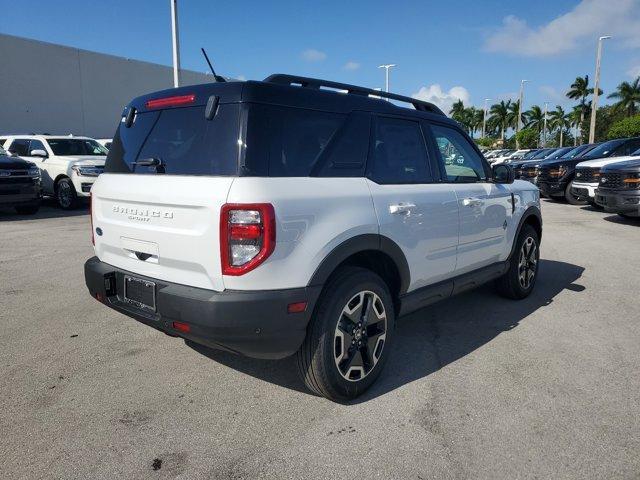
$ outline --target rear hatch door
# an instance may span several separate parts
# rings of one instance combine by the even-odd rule
[[[92,212],[96,255],[104,262],[119,268],[164,281],[219,291],[224,289],[221,271],[219,236],[219,215],[238,170],[239,104],[220,102],[212,119],[204,118],[208,96],[194,95],[193,101],[177,105],[164,105],[159,109],[138,105],[129,126],[126,121],[126,109],[107,158],[105,169],[92,188]]]

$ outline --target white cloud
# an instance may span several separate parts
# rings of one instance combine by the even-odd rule
[[[351,71],[354,71],[360,68],[361,64],[357,62],[352,61],[348,61],[343,67],[343,69]]]
[[[635,80],[635,78],[640,77],[640,64],[639,64],[630,68],[627,72],[628,76]]]
[[[312,62],[319,62],[324,61],[327,57],[326,53],[315,49],[308,49],[302,52],[302,57],[305,61]]]
[[[485,40],[484,49],[491,52],[499,52],[522,56],[539,57],[551,56],[566,53],[585,46],[592,47],[598,36],[605,35],[613,35],[616,42],[628,47],[640,47],[640,36],[637,31],[640,20],[640,3],[636,0],[583,0],[570,11],[541,26],[530,27],[526,21],[514,15],[505,17],[501,26],[493,31]]]
[[[467,89],[461,86],[454,86],[448,91],[444,91],[439,84],[435,84],[424,87],[421,87],[419,91],[413,94],[412,97],[421,100],[433,103],[447,114],[449,113],[453,104],[458,100],[462,100],[464,104],[468,106],[470,98],[470,95]]]
[[[543,96],[546,101],[557,103],[567,103],[568,99],[565,94],[559,91],[555,88],[547,85],[539,86],[539,91]]]

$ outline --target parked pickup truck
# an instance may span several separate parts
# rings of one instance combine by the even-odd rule
[[[42,193],[40,178],[40,172],[36,165],[18,157],[10,156],[0,145],[0,207],[8,207],[13,208],[20,214],[32,215],[38,211],[41,203]]]

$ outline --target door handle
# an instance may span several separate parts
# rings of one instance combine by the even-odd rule
[[[462,202],[464,206],[468,206],[472,207],[476,206],[480,206],[484,203],[481,199],[475,198],[465,198]]]
[[[406,203],[400,203],[398,204],[394,204],[389,206],[389,212],[392,214],[409,214],[411,210],[411,209],[415,208],[416,204]]]

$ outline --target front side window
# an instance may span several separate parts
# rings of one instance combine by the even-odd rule
[[[481,158],[462,134],[455,129],[438,125],[432,125],[431,128],[441,159],[447,178],[448,182],[455,182],[466,183],[471,182],[486,181],[487,175]]]
[[[54,155],[59,156],[106,156],[108,152],[104,147],[94,140],[88,139],[53,138],[48,139],[48,143]]]
[[[430,169],[424,140],[419,123],[415,121],[386,117],[378,117],[375,121],[375,125],[371,143],[371,149],[369,157],[369,177],[378,184],[409,184],[430,183],[433,179]]]
[[[46,152],[46,150],[43,144],[43,143],[38,140],[31,140],[29,148],[29,152],[31,153],[35,150],[42,150]]]

